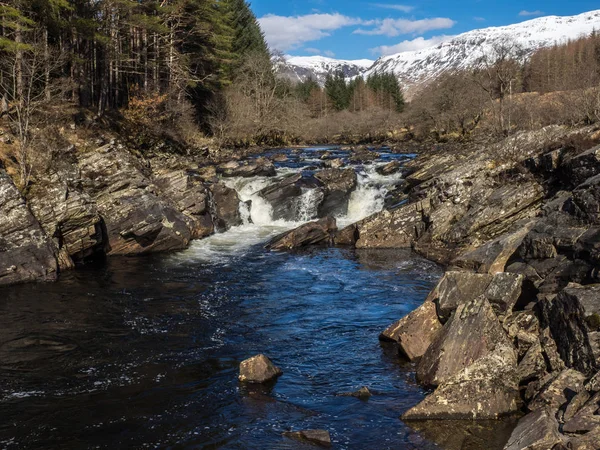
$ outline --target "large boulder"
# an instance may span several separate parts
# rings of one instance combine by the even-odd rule
[[[489,273],[494,274],[500,272],[504,272],[508,261],[515,253],[520,246],[523,240],[535,223],[533,220],[522,224],[516,231],[509,233],[503,235],[486,243],[480,247],[465,253],[452,260],[451,267],[472,270],[479,273]]]
[[[460,305],[428,348],[417,366],[417,381],[426,386],[437,386],[447,381],[458,373],[478,360],[500,349],[508,354],[513,354],[516,370],[516,357],[512,346],[489,302],[483,295],[471,301]]]
[[[241,382],[248,383],[258,383],[258,384],[270,382],[276,379],[283,374],[282,370],[273,364],[269,358],[263,354],[259,354],[240,362],[240,372],[238,378]]]
[[[467,303],[482,295],[486,291],[494,276],[487,274],[478,274],[467,272],[450,271],[445,273],[434,292],[434,301],[437,307],[437,312],[441,321],[445,323],[460,304]]]
[[[527,415],[521,419],[510,437],[508,442],[503,450],[521,450],[525,449],[532,450],[548,450],[553,449],[555,445],[563,443],[563,440],[559,432],[559,425],[553,412],[545,409],[541,409]]]
[[[110,144],[82,156],[79,161],[82,189],[95,201],[98,211],[104,220],[108,242],[108,255],[132,255],[186,248],[192,236],[189,218],[178,211],[174,205],[158,196],[154,191],[149,176],[149,171],[143,161],[139,160],[124,149]]]
[[[165,195],[173,201],[180,211],[191,219],[192,229],[192,237],[196,239],[208,236],[213,233],[214,227],[210,211],[210,202],[208,190],[196,173],[192,171],[182,170],[176,170],[157,174],[154,179],[154,183],[160,190]]]
[[[236,191],[222,183],[215,183],[210,188],[212,197],[213,217],[215,228],[219,231],[226,231],[233,227],[241,225],[243,222],[240,210],[240,199]]]
[[[571,284],[557,295],[551,304],[547,318],[550,330],[557,344],[559,354],[568,367],[573,367],[585,373],[596,372],[600,359],[600,285],[583,286],[575,284]]]
[[[435,304],[431,301],[427,301],[419,307],[397,322],[391,325],[381,333],[379,340],[397,342],[399,346],[401,353],[406,356],[409,360],[414,360],[422,357],[441,329],[442,325],[437,316]]]
[[[326,169],[315,173],[315,178],[323,184],[325,189],[324,198],[318,209],[319,217],[344,215],[347,212],[349,199],[352,191],[356,190],[357,182],[357,176],[354,169]]]
[[[273,220],[297,221],[302,220],[309,220],[313,218],[317,215],[318,209],[323,201],[325,195],[323,185],[320,181],[311,176],[304,176],[300,173],[287,176],[273,184],[261,190],[258,194],[267,201],[272,207],[272,216]],[[306,217],[307,210],[311,210],[312,217]],[[311,205],[306,205],[307,201]]]
[[[504,346],[499,346],[492,351],[461,370],[445,379],[432,394],[428,395],[423,401],[408,411],[402,416],[403,420],[428,420],[432,419],[455,420],[484,420],[495,419],[515,413],[519,410],[520,403],[516,370],[516,357],[511,348]]]
[[[329,217],[304,224],[299,227],[276,237],[270,242],[265,247],[271,250],[289,250],[306,246],[320,244],[329,245],[333,244],[334,235],[337,230],[336,222],[334,218]]]
[[[0,164],[0,286],[33,281],[52,281],[56,279],[58,268],[56,249],[51,240],[43,230],[39,223],[30,211],[20,193],[2,166]]]

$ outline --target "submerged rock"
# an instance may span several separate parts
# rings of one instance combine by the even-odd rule
[[[329,245],[333,244],[334,235],[337,230],[336,221],[333,217],[328,217],[316,221],[307,223],[299,227],[274,238],[271,242],[266,245],[266,248],[272,250],[289,250],[310,245],[324,244]]]
[[[56,254],[57,250],[29,209],[20,193],[2,166],[0,164],[0,286],[33,281],[53,281],[57,278],[58,266]]]
[[[302,430],[304,431],[288,432],[284,432],[283,435],[285,437],[318,445],[318,446],[329,447],[331,446],[331,438],[329,432],[325,430]]]
[[[365,386],[362,387],[362,388],[354,392],[341,393],[339,396],[348,397],[354,397],[358,398],[362,400],[367,400],[373,395],[369,388]]]
[[[240,373],[238,378],[241,382],[252,383],[265,383],[274,380],[283,374],[282,370],[275,366],[268,357],[262,354],[259,354],[243,361],[240,364]]]

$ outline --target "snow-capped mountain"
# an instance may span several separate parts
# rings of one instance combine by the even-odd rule
[[[303,81],[310,77],[323,84],[327,73],[342,70],[348,79],[357,76],[367,76],[373,73],[392,72],[398,76],[404,88],[407,99],[433,79],[446,71],[474,67],[483,55],[490,54],[496,44],[508,38],[519,44],[526,56],[541,48],[549,46],[592,33],[595,29],[600,31],[600,9],[574,16],[546,16],[507,26],[478,29],[455,36],[440,44],[422,50],[405,52],[379,58],[377,61],[365,60],[350,61],[338,60],[321,56],[301,57],[286,56],[275,58],[274,62],[280,74],[294,81]]]
[[[559,44],[591,33],[595,30],[600,30],[600,10],[565,17],[553,16],[542,17],[509,26],[485,28],[466,32],[438,45],[418,51],[405,52],[379,58],[363,75],[367,76],[373,73],[394,72],[403,84],[408,97],[419,88],[446,71],[467,68],[476,66],[483,55],[492,53],[495,44],[508,38],[518,44],[523,50],[526,56],[541,48]]]
[[[274,60],[278,73],[294,81],[303,81],[312,78],[323,86],[326,77],[328,73],[333,73],[341,70],[345,77],[350,78],[355,77],[363,73],[373,65],[374,61],[369,59],[351,61],[341,60],[320,56],[312,56],[306,57],[285,55],[285,56],[276,57]]]

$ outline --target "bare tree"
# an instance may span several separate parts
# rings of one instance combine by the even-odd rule
[[[509,36],[505,36],[495,42],[490,49],[478,59],[478,68],[475,72],[474,80],[487,94],[490,101],[491,110],[495,118],[496,127],[498,132],[504,135],[509,135],[511,128],[511,107],[512,95],[520,89],[521,64],[525,56],[525,52],[521,45]]]
[[[7,103],[6,112],[13,133],[18,139],[16,157],[19,164],[20,183],[24,188],[29,184],[32,168],[31,153],[35,136],[34,130],[40,127],[49,117],[42,112],[55,99],[61,97],[65,90],[65,84],[61,79],[49,80],[48,73],[53,74],[64,62],[63,56],[56,51],[50,53],[45,43],[44,30],[36,29],[21,33],[27,36],[19,42],[19,46],[12,52],[5,52],[0,61],[0,97]]]

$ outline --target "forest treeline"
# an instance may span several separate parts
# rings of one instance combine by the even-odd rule
[[[476,69],[445,73],[405,100],[405,92],[394,74],[378,73],[366,78],[345,79],[341,73],[329,74],[323,86],[311,79],[296,83],[279,75],[257,20],[246,0],[0,0],[0,116],[17,140],[11,158],[17,162],[25,186],[34,166],[33,157],[60,145],[61,113],[69,121],[75,111],[83,111],[93,124],[106,115],[115,115],[126,134],[141,151],[169,138],[187,149],[205,146],[207,136],[219,146],[281,145],[297,143],[354,142],[377,142],[408,138],[465,139],[475,134],[493,137],[555,123],[568,124],[600,122],[600,37],[597,33],[527,55],[510,37],[499,41],[480,60]]]

